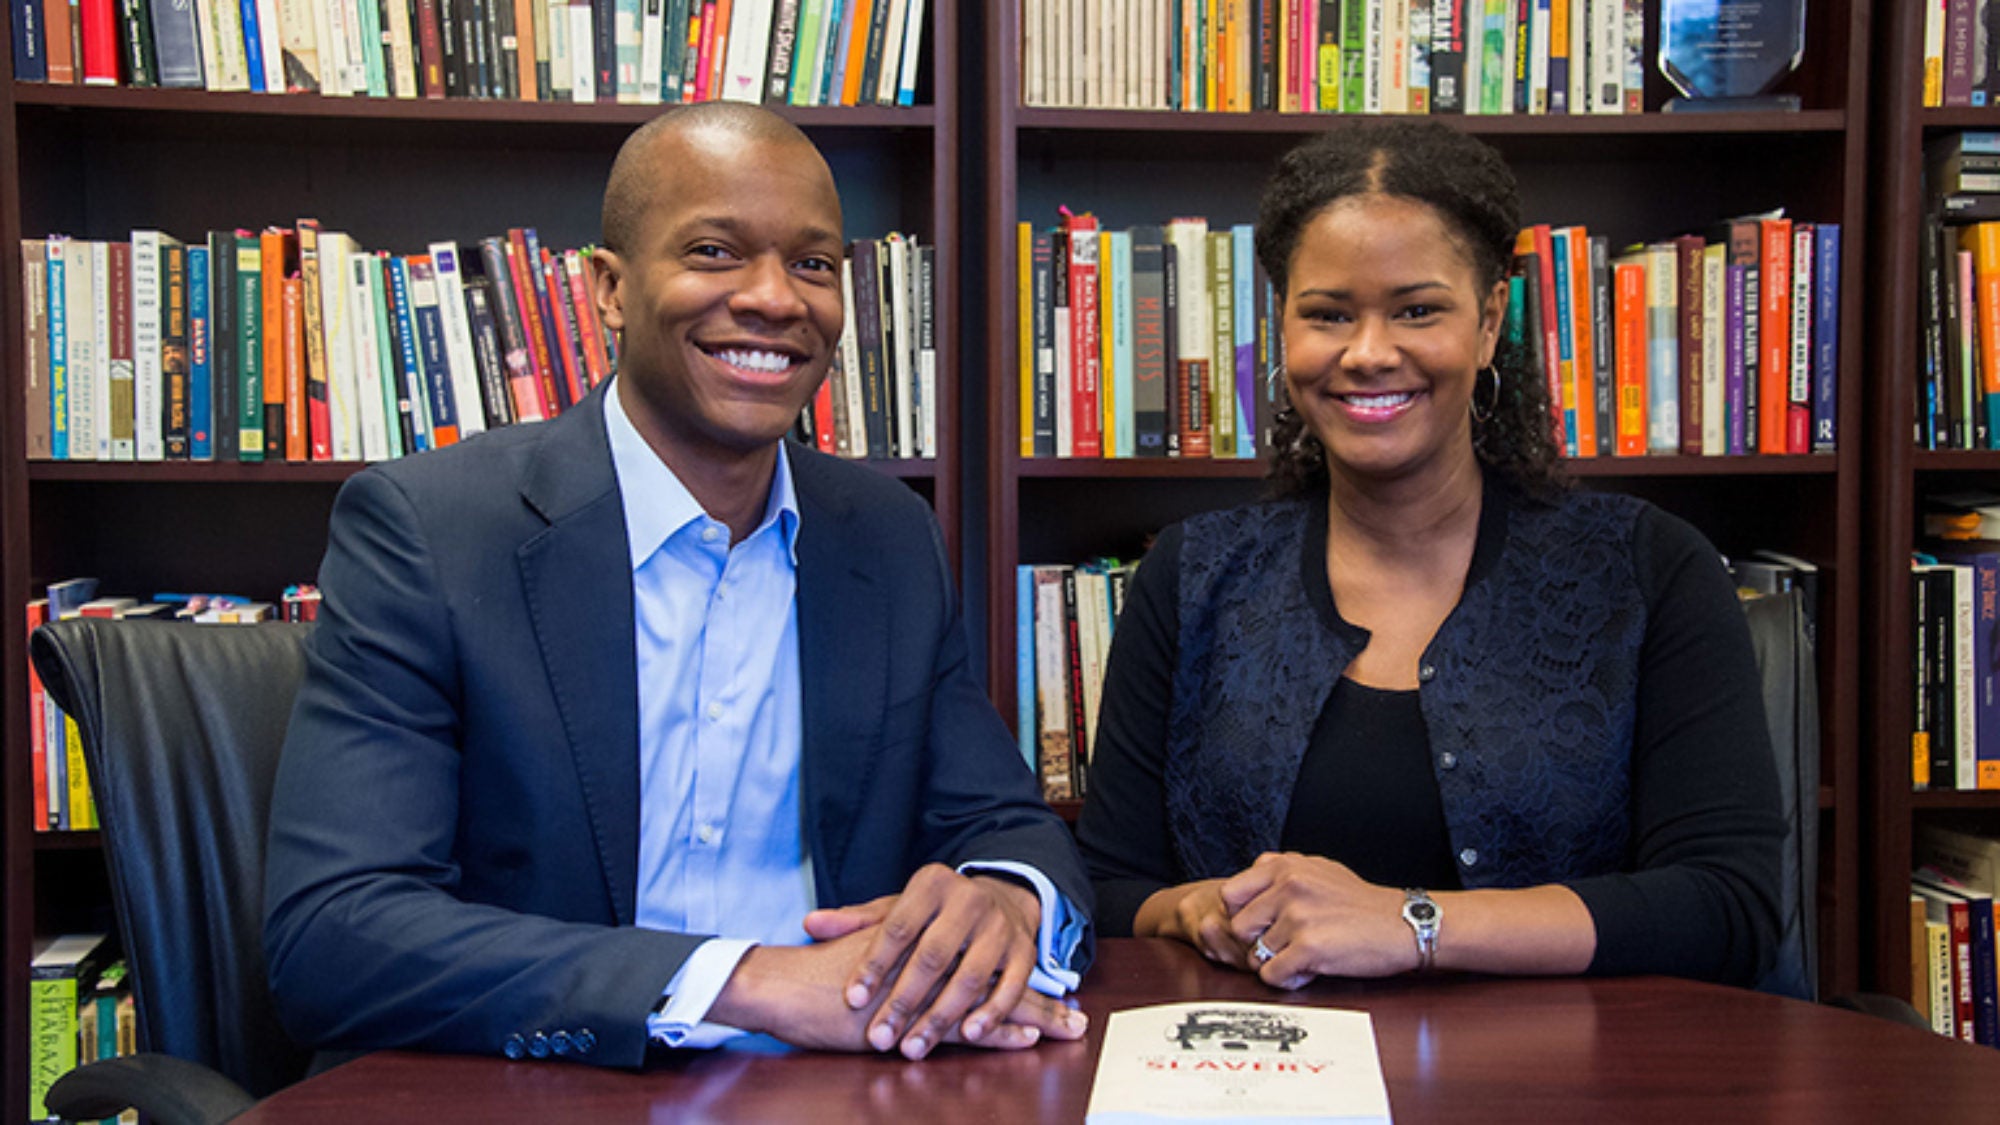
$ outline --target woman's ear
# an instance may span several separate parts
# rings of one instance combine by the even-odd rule
[[[1481,343],[1481,367],[1492,363],[1497,350],[1498,339],[1503,326],[1510,296],[1510,285],[1505,277],[1494,285],[1481,305],[1480,323]]]

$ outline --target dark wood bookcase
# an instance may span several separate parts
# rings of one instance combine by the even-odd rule
[[[1925,821],[2000,834],[2000,791],[1915,791],[1911,781],[1912,645],[1908,569],[1918,539],[1922,498],[1927,494],[1969,487],[2000,489],[2000,451],[1923,451],[1915,444],[1916,394],[1922,380],[1919,247],[1926,204],[1922,152],[1927,141],[1963,130],[2000,130],[2000,108],[1922,108],[1923,5],[1883,5],[1878,20],[1875,68],[1878,84],[1871,141],[1874,174],[1869,260],[1867,423],[1870,467],[1863,522],[1872,534],[1864,561],[1867,577],[1862,643],[1870,658],[1862,681],[1869,784],[1869,861],[1863,872],[1867,893],[1866,930],[1876,988],[1906,997],[1912,987],[1908,902],[1914,828]]]
[[[1467,116],[1444,119],[1497,145],[1521,178],[1527,222],[1583,223],[1618,246],[1706,228],[1721,218],[1783,206],[1797,219],[1842,223],[1848,249],[1843,253],[1837,453],[1803,456],[1603,458],[1569,463],[1583,486],[1637,493],[1694,522],[1727,554],[1771,547],[1805,557],[1822,567],[1819,662],[1823,732],[1820,910],[1823,989],[1852,990],[1861,980],[1862,757],[1858,703],[1862,538],[1864,356],[1861,323],[1870,112],[1869,65],[1871,11],[1892,8],[1865,0],[1832,0],[1812,5],[1804,60],[1780,89],[1801,97],[1802,112],[1671,114],[1660,112],[1671,92],[1657,74],[1650,35],[1645,113],[1631,116]],[[1072,563],[1101,554],[1138,557],[1148,535],[1176,518],[1260,496],[1261,461],[1027,459],[1019,455],[1016,223],[1053,224],[1058,204],[1095,212],[1106,229],[1200,214],[1216,225],[1254,220],[1258,192],[1276,157],[1307,135],[1341,124],[1340,116],[1026,108],[1021,102],[1020,0],[989,4],[985,19],[985,253],[979,281],[986,291],[985,437],[987,658],[991,693],[1011,722],[1015,711],[1015,566],[1022,563]],[[1657,27],[1657,5],[1649,4],[1649,30]]]
[[[611,160],[624,137],[661,107],[484,101],[408,101],[44,85],[13,82],[10,42],[0,36],[8,67],[0,86],[0,380],[0,834],[0,861],[5,867],[0,948],[0,1119],[17,1120],[27,1098],[27,968],[34,937],[112,925],[97,833],[36,834],[33,830],[26,699],[25,602],[53,579],[98,576],[109,593],[223,589],[268,596],[315,573],[333,497],[359,464],[116,463],[28,462],[25,449],[19,239],[54,232],[110,240],[152,226],[191,240],[211,229],[287,224],[304,215],[352,233],[366,248],[411,253],[440,238],[469,242],[514,226],[537,225],[545,245],[571,247],[597,241],[599,200]],[[937,248],[938,456],[919,460],[871,462],[931,500],[955,558],[961,530],[958,312],[961,153],[956,4],[932,3],[917,107],[783,109],[826,153],[841,188],[848,237],[914,232]]]

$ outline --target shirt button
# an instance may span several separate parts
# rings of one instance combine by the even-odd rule
[[[1441,754],[1439,758],[1439,764],[1442,769],[1447,770],[1451,770],[1455,768],[1458,761],[1457,756],[1454,752],[1446,751]]]
[[[1466,868],[1474,867],[1478,863],[1479,857],[1477,850],[1473,848],[1468,847],[1461,850],[1458,854],[1459,862]]]
[[[706,715],[711,720],[719,720],[723,713],[723,708],[718,702],[711,702],[706,709]]]
[[[720,530],[711,526],[703,529],[701,536],[702,541],[706,543],[712,543],[718,540],[720,536]]]
[[[1420,663],[1418,672],[1420,682],[1429,682],[1435,677],[1436,671],[1435,666],[1428,662]]]
[[[717,830],[713,824],[703,824],[698,829],[696,835],[701,844],[713,844],[718,834]]]

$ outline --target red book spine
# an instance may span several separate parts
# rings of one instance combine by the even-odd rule
[[[504,246],[507,264],[526,343],[530,364],[538,384],[547,417],[554,417],[562,409],[564,402],[558,391],[538,308],[539,302],[533,285],[526,273],[528,260],[524,231],[520,228],[511,228]]]
[[[1758,452],[1783,453],[1788,449],[1787,420],[1789,403],[1791,268],[1791,222],[1788,218],[1761,221],[1760,340]]]
[[[834,425],[833,380],[830,376],[821,381],[813,400],[812,411],[815,445],[818,450],[831,455],[837,453],[837,442]]]
[[[1068,274],[1070,304],[1073,448],[1074,457],[1102,457],[1102,444],[1100,399],[1102,326],[1099,305],[1099,239],[1096,218],[1091,214],[1065,216],[1065,225],[1071,238],[1070,268]]]
[[[443,55],[441,27],[437,0],[418,0],[420,83],[423,96],[428,99],[443,99],[445,94],[442,66]]]
[[[562,378],[566,379],[571,402],[581,401],[588,390],[589,382],[578,351],[576,335],[572,327],[572,311],[568,304],[568,288],[564,281],[560,265],[556,263],[551,253],[545,249],[539,266],[548,295],[549,311],[555,326]]]
[[[577,316],[590,383],[593,389],[610,376],[610,365],[604,342],[603,331],[596,312],[590,280],[590,263],[578,251],[567,251],[565,255],[565,270]]]
[[[119,59],[117,23],[113,0],[81,0],[79,15],[81,27],[83,83],[89,85],[117,85],[119,81]]]

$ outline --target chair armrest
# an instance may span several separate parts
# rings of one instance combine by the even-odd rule
[[[137,1108],[145,1119],[161,1125],[219,1125],[251,1108],[255,1100],[234,1082],[205,1066],[165,1054],[147,1053],[95,1061],[67,1073],[52,1086],[45,1100],[50,1111],[62,1119],[81,1120],[114,1117],[127,1108]]]
[[[1930,1023],[1925,1019],[1907,1002],[1895,996],[1877,993],[1864,992],[1847,994],[1830,998],[1824,1002],[1829,1006],[1859,1012],[1929,1032],[1933,1030]]]

